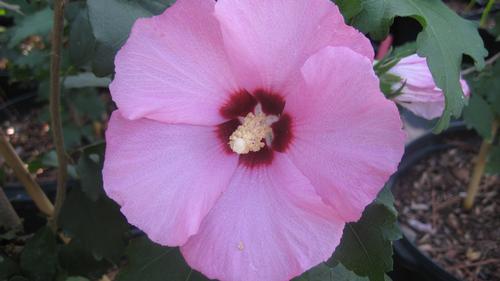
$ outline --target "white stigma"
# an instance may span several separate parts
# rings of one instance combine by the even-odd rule
[[[249,152],[247,143],[245,140],[245,139],[238,137],[234,138],[233,138],[232,142],[230,142],[230,143],[232,150],[238,154],[242,154],[247,153]]]
[[[246,154],[250,152],[257,152],[267,144],[270,145],[272,141],[273,134],[270,125],[278,120],[277,116],[266,116],[262,111],[260,105],[255,108],[255,113],[248,113],[247,116],[240,120],[242,124],[233,132],[229,139],[229,145],[234,152],[238,154]]]

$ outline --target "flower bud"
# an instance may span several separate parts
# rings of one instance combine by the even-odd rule
[[[400,77],[401,81],[392,85],[393,91],[400,91],[400,94],[396,95],[393,100],[402,106],[411,111],[418,116],[429,120],[440,117],[444,111],[445,103],[445,97],[443,91],[436,86],[427,64],[426,59],[414,54],[400,60],[388,73]],[[465,80],[461,78],[460,83],[465,96],[469,96],[470,92],[469,88]]]

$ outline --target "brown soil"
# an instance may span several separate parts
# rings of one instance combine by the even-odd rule
[[[455,148],[451,148],[440,153],[436,153],[429,157],[418,162],[395,186],[394,190],[397,200],[396,205],[400,213],[400,224],[407,237],[417,245],[421,251],[430,257],[438,264],[458,278],[466,281],[479,280],[500,280],[500,177],[489,175],[483,177],[480,192],[471,211],[466,211],[462,208],[462,204],[473,163],[477,151],[477,147],[462,143]]]

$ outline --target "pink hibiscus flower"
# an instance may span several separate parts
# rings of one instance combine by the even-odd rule
[[[411,111],[416,115],[429,120],[440,117],[444,111],[445,103],[445,97],[443,91],[436,86],[427,64],[426,58],[420,57],[416,54],[404,58],[395,66],[388,73],[401,77],[402,82],[398,83],[393,86],[394,91],[400,89],[404,85],[401,94],[393,98],[397,103]],[[468,85],[464,79],[459,79],[465,96],[470,96],[470,91]]]
[[[265,1],[237,0],[179,0],[162,15],[136,21],[128,40],[116,57],[116,76],[109,89],[119,109],[112,114],[107,133],[107,149],[103,174],[106,193],[121,205],[121,210],[130,222],[140,228],[154,241],[162,245],[179,246],[188,264],[211,278],[223,280],[287,280],[328,259],[340,241],[345,223],[358,220],[367,204],[372,202],[390,175],[394,172],[403,153],[404,135],[396,106],[384,98],[372,68],[373,51],[367,38],[344,23],[337,7],[327,0]]]

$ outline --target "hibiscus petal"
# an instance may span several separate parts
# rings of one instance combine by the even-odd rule
[[[436,88],[436,86],[431,73],[428,67],[426,59],[415,54],[404,58],[390,70],[389,73],[400,77],[404,80],[406,84],[415,86],[421,89],[427,88],[432,90]]]
[[[129,119],[147,118],[172,123],[180,123],[210,125],[221,123],[223,119],[219,112],[220,106],[228,99],[230,94],[237,88],[226,56],[218,22],[213,15],[215,2],[208,0],[179,0],[172,7],[167,9],[162,15],[145,19],[140,19],[135,23],[128,41],[118,53],[115,60],[116,70],[115,78],[110,87],[112,96],[123,116]]]
[[[223,145],[217,137],[214,128],[188,125],[171,125],[151,120],[143,119],[131,121],[121,116],[116,110],[112,115],[106,135],[107,145],[103,173],[104,187],[108,195],[121,205],[121,210],[130,223],[142,229],[151,239],[160,244],[172,246],[182,245],[189,237],[197,232],[201,221],[213,206],[228,185],[237,165],[237,157],[226,154]]]
[[[347,48],[341,47],[327,47],[310,58],[302,68],[305,81],[305,85],[297,89],[296,93],[288,98],[285,110],[294,118],[293,125],[294,138],[288,152],[293,162],[312,183],[325,202],[331,205],[345,221],[357,221],[366,205],[373,201],[391,174],[395,171],[403,153],[405,138],[397,108],[394,103],[386,99],[380,91],[379,82],[373,71],[371,61]]]
[[[405,102],[407,101],[399,101],[398,99],[398,104],[412,112],[416,115],[426,119],[431,120],[437,118],[441,116],[444,110],[445,102],[444,100],[440,101],[428,101],[424,102],[414,101]]]
[[[251,281],[272,280],[281,281],[288,280],[323,261],[328,259],[340,241],[344,226],[344,222],[338,219],[331,208],[324,204],[309,182],[283,154],[277,153],[272,166],[256,169],[249,169],[239,166],[229,186],[212,211],[204,220],[197,235],[193,236],[180,250],[189,264],[209,277],[227,281]]]
[[[251,91],[261,87],[287,94],[287,87],[293,87],[294,82],[300,77],[300,68],[308,57],[327,46],[346,46],[371,59],[373,58],[373,49],[368,39],[355,29],[345,24],[344,20],[337,7],[328,0],[268,0],[262,1],[240,0],[219,0],[216,5],[215,14],[220,22],[227,51],[232,61],[241,85]]]

